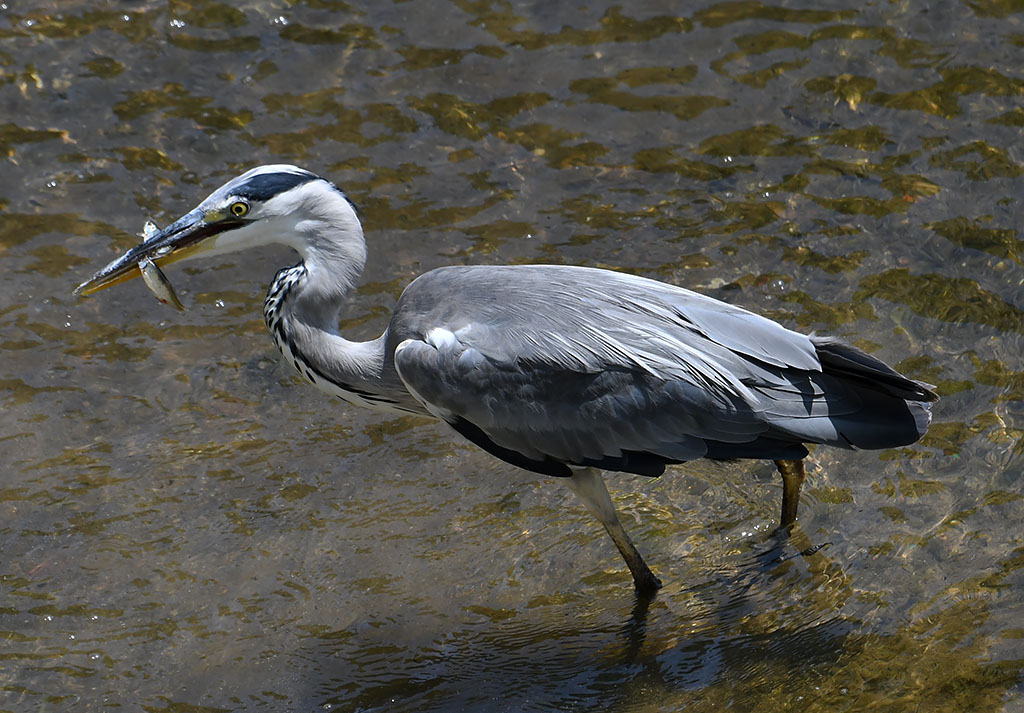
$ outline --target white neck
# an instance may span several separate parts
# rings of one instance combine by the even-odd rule
[[[317,182],[305,195],[300,206],[268,205],[288,216],[285,222],[272,218],[266,221],[265,230],[273,230],[279,242],[285,239],[303,258],[299,265],[279,272],[268,293],[264,311],[268,326],[283,355],[304,377],[322,390],[359,405],[383,410],[422,413],[422,409],[407,393],[385,355],[386,333],[369,342],[353,342],[342,337],[338,330],[338,315],[346,295],[353,287],[365,263],[366,255],[365,240],[356,214],[344,196],[324,182]],[[298,193],[304,186],[288,193]]]

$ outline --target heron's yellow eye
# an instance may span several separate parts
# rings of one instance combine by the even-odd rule
[[[237,201],[229,207],[230,212],[236,217],[244,217],[249,211],[249,205],[245,202],[241,201]]]

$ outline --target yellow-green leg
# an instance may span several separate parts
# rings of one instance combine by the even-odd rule
[[[572,477],[567,479],[568,486],[580,499],[589,511],[605,528],[610,535],[632,574],[636,592],[642,598],[651,598],[663,584],[651,571],[621,525],[600,472],[594,468],[576,469]]]
[[[805,477],[804,460],[775,460],[775,464],[783,479],[783,493],[780,526],[784,528],[793,524],[796,520],[799,501],[799,492]]]

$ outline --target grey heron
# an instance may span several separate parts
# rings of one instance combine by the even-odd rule
[[[661,586],[620,523],[600,470],[657,476],[669,465],[696,459],[774,459],[783,478],[782,527],[794,523],[808,442],[850,449],[883,449],[914,443],[926,432],[935,395],[928,385],[906,378],[878,359],[836,339],[799,334],[755,313],[676,286],[608,270],[560,265],[450,266],[429,271],[407,285],[382,336],[368,342],[347,341],[337,330],[340,305],[365,266],[366,242],[356,211],[346,195],[331,182],[297,166],[272,165],[255,168],[225,183],[189,212],[103,268],[75,291],[86,295],[139,275],[139,263],[149,259],[162,266],[185,257],[208,256],[278,242],[297,250],[302,260],[276,274],[263,305],[266,324],[286,360],[317,388],[359,406],[438,418],[487,452],[522,469],[563,478],[611,536],[629,568],[638,594],[650,596]]]

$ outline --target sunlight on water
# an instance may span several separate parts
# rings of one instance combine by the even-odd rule
[[[1024,12],[1003,0],[800,7],[758,2],[699,2],[679,17],[664,5],[416,1],[411,3],[8,3],[0,6],[0,146],[8,160],[0,185],[0,247],[6,266],[0,317],[4,476],[0,483],[0,709],[14,711],[146,710],[497,711],[603,710],[1014,711],[1024,705],[1022,444],[1024,440],[1024,240],[1021,236]],[[187,312],[168,311],[134,283],[79,301],[70,290],[130,245],[148,217],[163,226],[239,170],[262,163],[297,163],[334,179],[359,207],[371,253],[360,287],[347,299],[340,326],[355,339],[378,335],[400,290],[416,275],[445,263],[565,263],[606,267],[666,280],[760,312],[798,330],[843,336],[940,392],[930,433],[915,446],[874,453],[814,449],[797,528],[789,539],[774,533],[781,488],[770,462],[690,463],[657,480],[616,474],[608,479],[625,526],[666,586],[648,607],[637,603],[613,546],[564,486],[500,463],[439,426],[417,418],[388,418],[335,403],[304,385],[275,353],[258,309],[267,283],[294,256],[276,247],[170,268]]]

